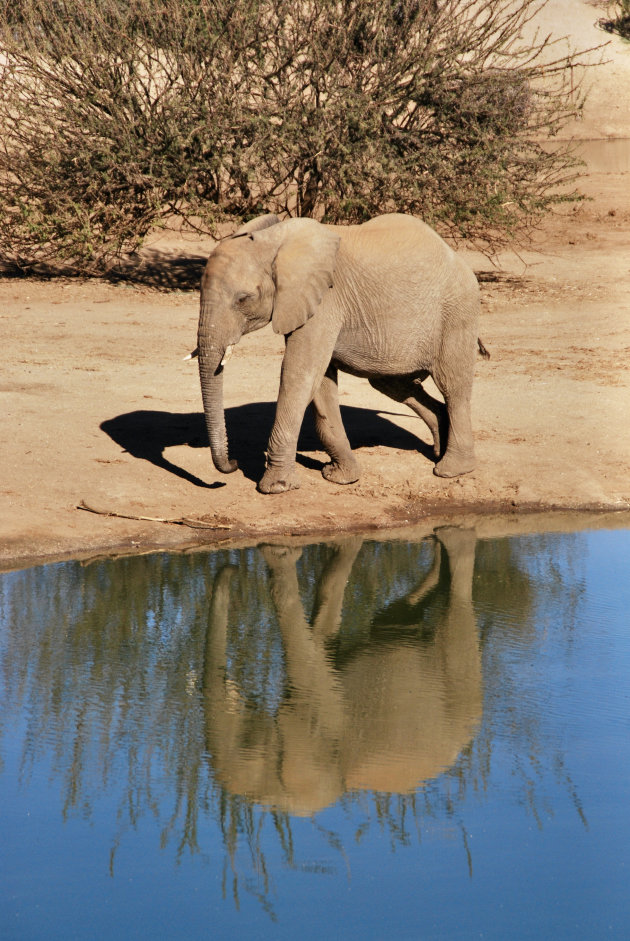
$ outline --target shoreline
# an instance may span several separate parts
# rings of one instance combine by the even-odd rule
[[[241,549],[267,544],[302,546],[318,543],[342,541],[346,537],[359,535],[368,540],[378,541],[401,540],[417,541],[430,535],[441,527],[454,526],[476,530],[479,539],[504,538],[522,534],[581,532],[589,530],[607,530],[630,529],[630,508],[572,507],[550,507],[544,509],[533,507],[500,511],[498,507],[483,510],[467,507],[448,513],[430,514],[414,520],[392,521],[390,526],[359,524],[345,529],[296,531],[288,533],[276,530],[266,532],[240,531],[213,537],[187,540],[181,531],[181,539],[158,540],[149,538],[146,532],[137,531],[136,540],[113,543],[96,544],[86,548],[67,548],[57,552],[34,553],[20,552],[0,559],[0,574],[44,566],[74,562],[84,565],[143,555],[169,553],[181,554],[213,552],[222,549]]]

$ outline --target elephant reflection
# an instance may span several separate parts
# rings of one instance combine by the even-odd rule
[[[400,793],[409,792],[450,766],[475,734],[482,710],[480,654],[472,602],[472,585],[476,537],[474,531],[450,527],[436,531],[434,561],[428,574],[414,591],[396,604],[419,621],[428,598],[440,582],[448,584],[447,599],[433,620],[430,639],[420,626],[402,633],[392,625],[379,629],[379,637],[334,663],[330,648],[340,624],[345,589],[362,542],[358,537],[341,542],[319,585],[317,614],[312,626],[307,622],[301,602],[296,567],[301,549],[273,546],[262,548],[270,572],[270,588],[283,642],[286,670],[286,693],[275,715],[263,713],[244,701],[235,683],[227,677],[226,659],[229,588],[235,569],[227,567],[217,574],[212,600],[204,672],[206,743],[218,781],[231,792],[292,814],[310,814],[332,803],[348,790],[365,789]]]

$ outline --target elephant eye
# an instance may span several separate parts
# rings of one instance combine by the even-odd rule
[[[236,303],[238,306],[242,306],[255,295],[249,292],[242,292],[236,295]]]

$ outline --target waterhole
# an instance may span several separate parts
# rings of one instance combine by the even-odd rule
[[[475,529],[451,526],[420,539],[377,540],[355,536],[309,545],[275,545],[47,566],[0,575],[0,921],[3,939],[268,938],[433,939],[626,938],[630,917],[630,530],[599,530],[481,538]]]

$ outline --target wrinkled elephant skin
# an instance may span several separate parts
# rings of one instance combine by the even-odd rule
[[[317,432],[330,459],[322,474],[337,485],[357,481],[359,470],[342,423],[337,383],[339,369],[368,379],[375,388],[409,407],[426,422],[433,436],[437,475],[449,477],[470,472],[475,467],[470,406],[477,342],[479,291],[475,275],[432,229],[413,216],[392,213],[355,226],[325,226],[309,218],[280,221],[273,214],[258,218],[218,244],[208,260],[202,280],[198,342],[199,364],[204,409],[213,460],[217,469],[228,474],[238,466],[229,457],[223,405],[223,368],[240,336],[269,324],[286,339],[276,414],[269,441],[267,467],[258,487],[263,493],[277,493],[299,487],[295,461],[298,436],[306,409],[312,402]],[[430,374],[444,398],[444,404],[430,395],[421,384]]]

